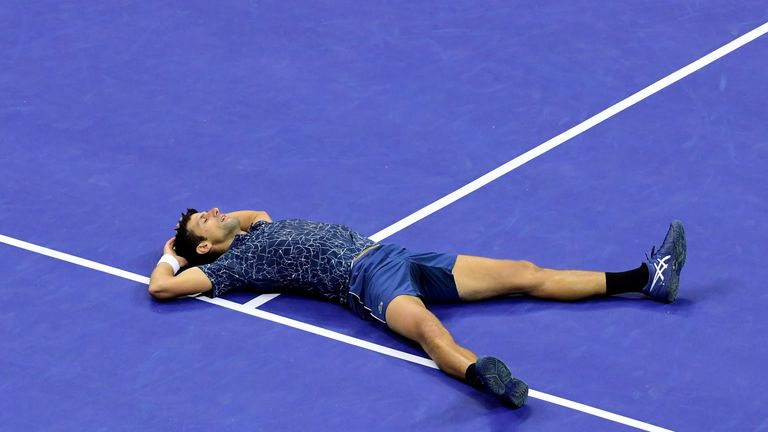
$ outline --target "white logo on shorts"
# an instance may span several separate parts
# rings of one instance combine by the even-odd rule
[[[378,306],[378,313],[381,314],[383,309],[383,302],[380,302]]]

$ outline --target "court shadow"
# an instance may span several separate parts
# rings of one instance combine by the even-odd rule
[[[149,298],[145,300],[149,305],[149,309],[154,313],[167,315],[194,312],[196,313],[202,310],[208,309],[212,306],[194,298],[189,297],[167,300],[158,300],[148,296]]]
[[[150,305],[150,309],[154,312],[165,314],[178,313],[193,311],[209,308],[212,306],[193,297],[183,297],[166,300],[159,300],[147,295]],[[242,304],[252,299],[259,294],[248,290],[233,290],[227,293],[221,298]],[[211,297],[205,293],[201,295],[205,297]]]
[[[423,415],[413,419],[412,425],[414,430],[479,430],[502,431],[514,430],[525,422],[536,410],[530,404],[536,400],[530,399],[526,405],[518,409],[512,409],[503,405],[491,395],[441,373],[437,372],[429,374],[432,379],[429,387],[433,393],[451,395],[442,400],[440,406],[431,404],[429,411],[422,411]]]
[[[441,409],[431,409],[428,416],[421,417],[413,425],[415,430],[472,430],[503,431],[517,430],[530,418],[535,409],[530,406],[526,405],[518,409],[511,409],[504,406],[489,396],[478,393],[476,399],[484,399],[481,403],[483,407],[483,414],[478,414],[477,410],[467,408],[467,404],[454,404],[446,405]],[[483,419],[482,428],[477,428],[479,415]]]
[[[708,296],[720,286],[729,282],[722,281],[705,287],[697,286],[687,288],[674,302],[669,304],[652,300],[640,294],[631,293],[607,297],[600,297],[571,302],[557,301],[521,296],[514,296],[469,303],[451,304],[434,304],[428,306],[437,316],[446,321],[471,314],[492,317],[521,317],[544,314],[555,312],[574,313],[592,313],[599,310],[635,310],[650,313],[666,314],[673,313],[678,314],[691,312],[701,300]]]
[[[681,288],[680,294],[673,304],[676,305],[686,303],[693,304],[712,300],[717,296],[728,295],[730,296],[745,293],[747,285],[744,281],[733,278],[719,278],[707,283],[701,283],[695,284]]]

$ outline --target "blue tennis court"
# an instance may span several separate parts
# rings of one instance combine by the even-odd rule
[[[0,205],[0,431],[123,430],[167,431],[510,430],[553,431],[675,430],[768,431],[768,364],[765,246],[768,241],[768,81],[768,7],[764,1],[525,2],[365,2],[187,1],[131,2],[4,0],[0,12],[0,141],[3,170]],[[514,298],[431,308],[459,342],[478,353],[499,356],[534,389],[526,406],[515,411],[435,369],[420,348],[375,322],[362,321],[344,307],[303,297],[236,292],[220,299],[194,298],[158,303],[147,294],[147,280],[182,210],[217,206],[224,210],[267,210],[274,219],[302,218],[344,224],[379,241],[415,249],[526,260],[551,268],[617,271],[637,266],[662,239],[671,219],[682,219],[688,235],[688,259],[677,301],[667,305],[627,295],[570,303]],[[568,131],[572,135],[492,179],[487,174]],[[630,103],[627,98],[681,70],[687,74]],[[475,191],[450,197],[431,211],[423,208],[480,178]],[[612,115],[592,122],[594,115],[619,106]],[[687,68],[710,53],[710,65]]]

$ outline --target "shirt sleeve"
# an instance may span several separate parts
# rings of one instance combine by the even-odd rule
[[[263,220],[259,220],[250,225],[247,231],[250,232],[248,233],[257,231],[267,224],[271,223]]]
[[[212,284],[211,297],[217,297],[232,289],[246,286],[246,281],[242,274],[238,265],[230,260],[223,260],[220,258],[212,263],[199,266],[200,270],[208,277]]]

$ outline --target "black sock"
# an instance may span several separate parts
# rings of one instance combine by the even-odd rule
[[[641,264],[637,269],[623,272],[615,273],[606,272],[606,296],[629,292],[641,292],[647,283],[649,278],[649,272],[647,267],[645,264]]]
[[[465,379],[468,384],[474,387],[482,388],[482,382],[477,371],[476,367],[476,363],[472,363],[467,369],[465,373]]]

